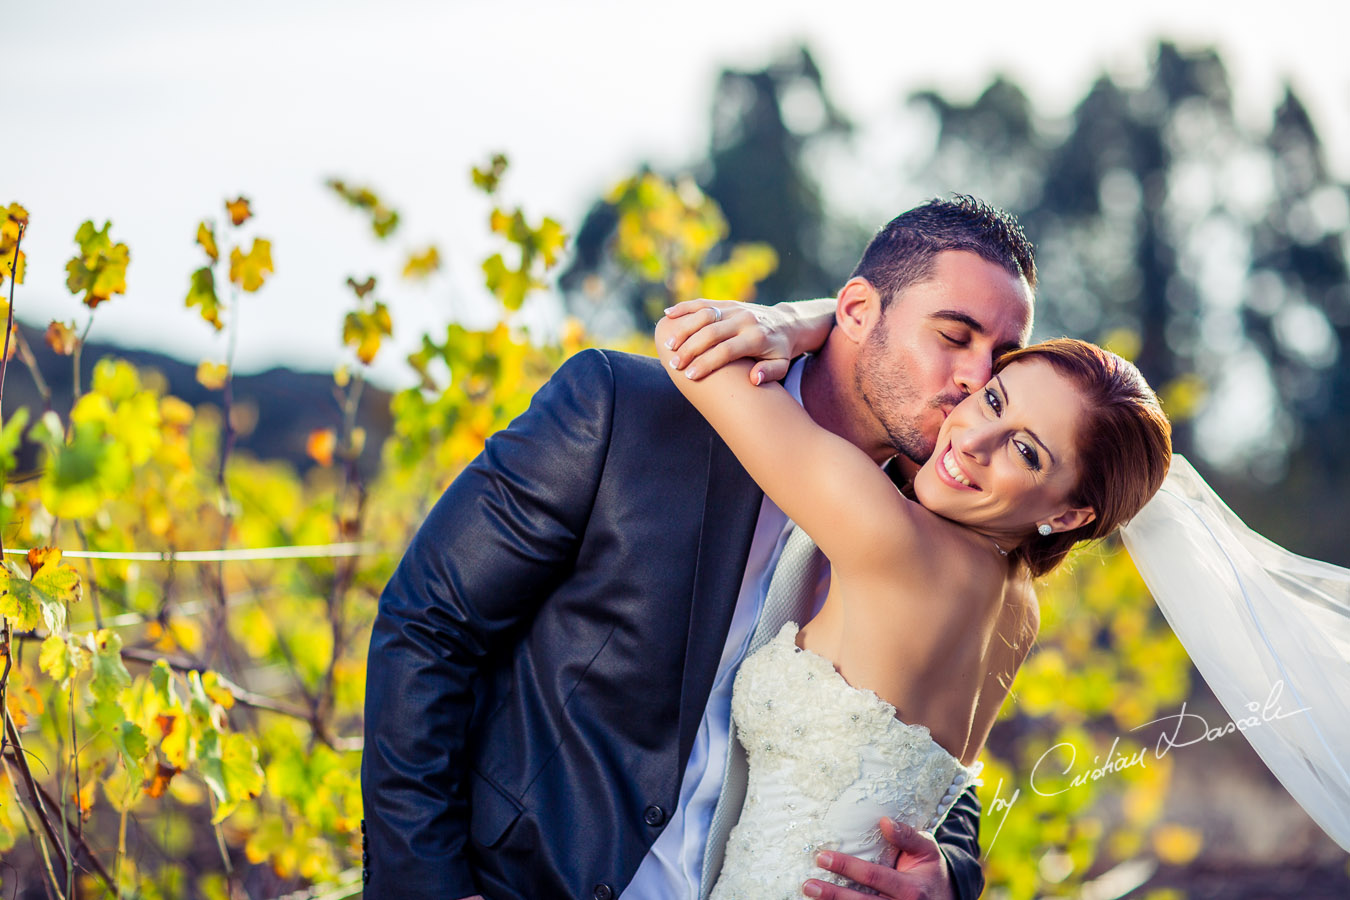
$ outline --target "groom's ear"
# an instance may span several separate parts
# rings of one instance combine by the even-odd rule
[[[859,277],[852,277],[841,289],[837,297],[836,316],[836,325],[852,342],[861,344],[871,329],[879,324],[881,319],[881,307],[879,294],[866,279]]]

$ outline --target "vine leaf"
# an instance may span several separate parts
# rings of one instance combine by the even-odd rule
[[[209,390],[219,390],[224,387],[229,371],[227,364],[208,361],[204,361],[199,364],[196,373],[196,379],[201,385]]]
[[[436,246],[432,245],[419,252],[414,252],[409,255],[402,271],[403,277],[413,280],[423,280],[429,277],[441,267],[441,261],[439,251]]]
[[[354,310],[345,317],[343,329],[343,344],[354,348],[359,359],[366,364],[370,364],[378,352],[383,338],[392,335],[392,321],[386,305],[381,302],[376,302],[371,310]]]
[[[122,638],[119,634],[108,629],[101,629],[86,637],[86,645],[91,654],[92,678],[90,684],[90,692],[96,699],[115,702],[122,691],[132,681],[121,657]]]
[[[0,572],[0,614],[11,618],[19,630],[31,630],[43,625],[52,634],[64,627],[66,603],[79,601],[81,589],[79,575],[72,566],[60,564],[61,551],[55,548],[41,548],[28,551],[28,560],[32,573],[30,578],[25,578],[17,565],[7,560]]]
[[[26,227],[28,223],[28,213],[19,203],[12,203],[7,206],[0,206],[0,215],[4,216],[0,223],[0,286],[4,285],[11,272],[10,266],[15,265],[14,278],[16,283],[23,284],[26,265],[26,255],[20,250],[16,256],[14,249],[19,237],[21,227]]]
[[[252,216],[249,199],[240,196],[232,201],[226,200],[226,209],[231,221],[234,226],[242,225],[246,221]]]
[[[229,816],[241,803],[259,796],[263,788],[264,774],[258,762],[258,750],[246,736],[236,733],[224,735],[214,730],[207,730],[199,740],[200,772],[216,799],[218,806],[212,821],[216,825]]]
[[[39,657],[39,668],[59,683],[63,690],[67,688],[74,677],[89,667],[89,656],[84,646],[76,639],[53,633],[42,644]]]
[[[208,222],[202,220],[199,225],[196,236],[196,241],[204,250],[212,262],[218,261],[219,257],[218,247],[214,233]]]
[[[44,336],[47,344],[57,355],[68,356],[72,355],[78,342],[78,337],[74,328],[74,323],[68,324],[54,320],[49,325]]]
[[[265,239],[257,238],[247,254],[242,253],[237,246],[231,250],[229,279],[247,292],[256,292],[263,284],[267,275],[274,272],[271,254],[271,242]]]
[[[124,294],[126,290],[126,269],[129,262],[129,250],[124,243],[113,243],[109,235],[111,223],[107,221],[101,230],[96,230],[92,221],[85,221],[78,230],[74,238],[80,250],[67,264],[67,286],[72,294],[84,293],[83,302],[92,309],[111,298],[113,294]]]
[[[211,267],[205,266],[193,272],[185,302],[188,308],[199,306],[202,318],[209,323],[218,331],[223,328],[223,322],[221,318],[222,304],[216,292],[214,273]]]

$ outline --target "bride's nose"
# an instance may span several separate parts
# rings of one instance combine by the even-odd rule
[[[960,430],[952,435],[952,445],[956,452],[971,459],[978,464],[982,465],[988,462],[994,438],[994,429],[982,424],[978,424]]]

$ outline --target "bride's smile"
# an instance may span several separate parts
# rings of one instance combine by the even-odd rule
[[[914,481],[915,494],[927,509],[993,537],[1005,548],[1016,544],[1047,522],[1056,531],[1080,525],[1086,512],[1072,504],[1070,494],[1078,479],[1078,423],[1087,418],[1083,400],[1073,381],[1042,359],[1013,362],[958,405],[946,419],[939,432],[935,454],[922,466]]]

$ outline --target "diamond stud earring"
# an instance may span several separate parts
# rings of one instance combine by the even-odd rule
[[[1037,529],[1038,533],[1042,536],[1049,536],[1053,530],[1051,526],[1046,523],[1041,523]]]

